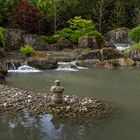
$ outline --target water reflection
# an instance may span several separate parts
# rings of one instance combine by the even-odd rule
[[[53,116],[50,114],[41,115],[37,117],[33,116],[31,116],[27,113],[23,116],[17,116],[15,117],[11,115],[1,114],[0,121],[0,139],[5,140],[50,140],[86,140],[84,139],[88,136],[87,134],[91,132],[92,132],[92,136],[95,132],[94,128],[93,126],[97,124],[95,123],[85,123],[78,121],[77,122],[75,121],[68,120],[66,121],[54,120]]]

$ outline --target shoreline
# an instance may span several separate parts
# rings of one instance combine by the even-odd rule
[[[50,95],[50,93],[40,93],[32,91],[27,90],[23,90],[18,88],[11,87],[5,84],[0,85],[0,113],[7,113],[20,114],[29,113],[32,115],[51,114],[56,118],[80,118],[84,117],[87,118],[91,117],[96,118],[103,118],[109,114],[111,109],[110,106],[103,101],[98,100],[94,98],[84,97],[73,95],[63,95],[63,103],[61,104],[51,104]]]

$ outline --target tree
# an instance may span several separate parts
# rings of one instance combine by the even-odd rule
[[[103,33],[102,32],[106,29],[108,25],[107,26],[107,22],[108,18],[107,20],[106,15],[108,14],[109,10],[107,9],[109,5],[111,2],[111,0],[97,0],[95,6],[94,8],[93,6],[92,12],[93,10],[93,15],[97,25],[99,32]]]
[[[92,20],[87,20],[80,17],[77,17],[77,16],[73,18],[68,21],[69,25],[69,28],[63,28],[63,29],[56,32],[56,34],[50,37],[47,37],[47,39],[45,39],[51,43],[54,43],[55,42],[62,37],[66,38],[73,42],[73,43],[77,43],[80,36],[85,36],[83,35],[91,36],[95,36],[100,40],[102,40],[102,36],[97,30],[96,32],[95,25]]]
[[[121,27],[127,26],[128,18],[128,16],[126,12],[126,9],[124,0],[117,0],[115,4],[114,9],[113,11],[110,19],[111,29],[113,29]]]
[[[133,18],[132,21],[133,19],[133,24],[136,26],[140,25],[140,7],[136,7],[135,9],[134,7],[134,13]]]
[[[20,0],[0,0],[0,25],[5,27],[8,26],[9,26],[9,18],[11,15],[13,6],[17,4],[19,1]]]
[[[11,20],[21,27],[21,29],[25,30],[30,33],[37,33],[39,28],[38,27],[40,26],[40,22],[41,18],[39,15],[39,10],[34,6],[26,2],[21,1],[16,7],[15,5],[15,8],[13,12],[13,17],[12,15]]]

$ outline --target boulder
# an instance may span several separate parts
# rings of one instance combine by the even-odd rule
[[[57,66],[57,61],[55,59],[43,58],[29,58],[27,61],[27,63],[29,66],[37,68],[41,70],[48,69],[53,69],[57,68],[58,64]]]
[[[5,78],[0,72],[0,84],[3,83],[7,82],[5,80]]]
[[[75,49],[76,47],[74,44],[67,39],[65,38],[60,38],[62,39],[58,40],[56,44],[51,45],[52,49],[58,51],[60,51],[66,49]]]
[[[131,49],[126,55],[127,57],[135,61],[140,61],[140,49]]]
[[[23,43],[24,41],[24,37],[25,31],[19,29],[15,29],[5,28],[5,31],[4,36],[6,41],[6,45],[9,47],[6,49],[11,50],[19,50],[19,49]]]
[[[77,66],[83,67],[96,68],[101,66],[101,61],[98,59],[87,59],[85,60],[77,60],[76,63]]]
[[[123,28],[117,28],[119,29],[112,30],[108,32],[103,36],[105,36],[105,40],[106,40],[112,44],[130,44],[131,43],[129,39],[128,40],[128,35],[129,29],[125,27],[121,27]]]
[[[4,66],[0,63],[0,83],[5,83],[5,77],[7,73],[7,71]]]
[[[5,55],[6,54],[3,48],[0,48],[0,59],[2,59]]]
[[[81,36],[78,41],[78,48],[86,48],[97,49],[101,48],[101,42],[94,36]]]
[[[102,61],[104,60],[115,59],[122,57],[123,57],[123,54],[120,52],[112,48],[105,48],[101,49],[95,50],[90,50],[88,53],[88,51],[85,53],[81,53],[81,54],[78,58],[78,60],[91,59],[98,59]]]
[[[135,64],[135,63],[132,59],[126,58],[120,58],[118,59],[113,59],[104,61],[103,64],[105,68],[110,68],[119,67],[130,66],[134,66]]]
[[[0,63],[0,74],[3,74],[1,75],[6,76],[7,75],[7,71],[3,65],[3,64]]]
[[[23,40],[25,44],[29,44],[30,45],[36,50],[47,50],[49,45],[48,44],[48,43],[42,40],[38,35],[34,34],[26,34],[25,36],[24,34]]]
[[[41,37],[35,34],[28,34],[24,31],[19,29],[15,29],[5,28],[5,32],[4,35],[6,42],[7,47],[8,45],[8,50],[19,50],[22,44],[28,44],[32,46],[35,50],[47,50],[48,48],[48,43],[44,41],[40,38]]]

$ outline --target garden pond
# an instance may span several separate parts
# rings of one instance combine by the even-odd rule
[[[94,121],[92,119],[88,121],[83,122],[79,121],[73,121],[65,119],[65,121],[53,120],[53,116],[51,114],[47,114],[38,116],[31,116],[28,114],[22,117],[17,115],[17,117],[6,114],[0,114],[0,139],[3,140],[67,140],[125,140],[140,140],[140,131],[139,133],[140,125],[140,69],[139,67],[135,68],[131,68],[115,69],[111,70],[107,69],[83,69],[76,71],[64,71],[48,70],[36,73],[9,73],[7,79],[8,85],[15,87],[37,91],[45,92],[49,91],[50,86],[53,84],[54,80],[58,79],[61,81],[61,85],[65,88],[64,94],[73,94],[82,96],[95,97],[105,101],[113,107],[112,115],[102,120],[98,120]]]

